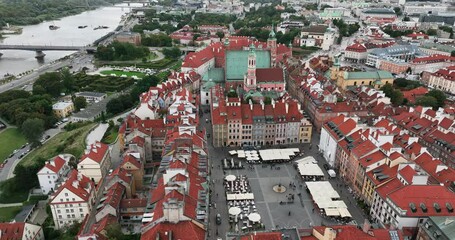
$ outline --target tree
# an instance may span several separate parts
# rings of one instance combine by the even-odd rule
[[[455,50],[454,50],[452,51],[451,52],[451,57],[455,57]]]
[[[81,96],[74,98],[74,106],[77,112],[78,111],[79,111],[87,106],[87,103],[85,98]]]
[[[392,85],[388,83],[386,84],[382,87],[381,88],[381,89],[387,97],[390,97],[391,93],[392,95],[393,90],[394,90]]]
[[[265,105],[270,105],[272,100],[270,97],[265,97],[264,102]]]
[[[402,15],[402,11],[400,7],[394,7],[394,9],[393,9],[398,16],[401,16]]]
[[[435,98],[431,96],[421,96],[416,99],[416,105],[426,106],[434,108],[436,108],[438,104],[436,98]]]
[[[67,92],[72,92],[74,87],[74,77],[70,72],[68,68],[65,68],[60,71],[62,72],[60,72],[63,85]]]
[[[220,39],[224,38],[225,34],[222,32],[216,32],[216,34]]]
[[[433,36],[437,35],[437,30],[435,29],[431,29],[427,30],[426,34],[427,32],[427,35]]]
[[[33,88],[40,86],[44,89],[47,94],[49,94],[54,97],[58,97],[62,91],[63,87],[63,85],[61,82],[61,75],[57,72],[49,72],[41,75],[40,76],[35,82],[33,86]]]
[[[120,224],[118,223],[113,223],[106,227],[106,235],[107,239],[112,239],[121,240],[124,238],[124,234],[122,233]]]
[[[404,99],[403,94],[400,90],[393,90],[390,97],[391,101],[391,103],[395,106],[400,106],[403,102]]]
[[[42,119],[36,118],[31,118],[24,121],[21,126],[21,130],[24,135],[30,143],[34,146],[38,145],[40,144],[40,140],[44,131],[44,122]]]
[[[106,118],[104,110],[103,112],[102,110],[100,119],[102,123],[106,123]]]
[[[164,48],[162,51],[166,58],[176,59],[180,57],[181,56],[181,52],[179,48],[175,47],[171,48]]]
[[[409,21],[410,21],[410,17],[409,16],[405,16],[403,19],[403,21],[406,21],[404,22]]]
[[[443,91],[438,90],[434,89],[430,91],[426,94],[426,96],[430,96],[435,98],[437,102],[436,108],[443,107],[445,103],[446,97],[446,96]]]
[[[122,112],[124,108],[122,103],[119,98],[114,98],[109,101],[106,106],[106,111],[109,113],[116,114]]]

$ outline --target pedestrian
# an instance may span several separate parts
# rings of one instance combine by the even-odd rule
[[[314,214],[315,209],[313,207],[312,211]]]

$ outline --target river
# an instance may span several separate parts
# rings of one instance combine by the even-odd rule
[[[45,22],[35,25],[23,26],[22,34],[18,35],[4,35],[5,39],[0,39],[0,44],[29,45],[78,46],[88,45],[109,32],[115,30],[121,20],[121,16],[129,12],[132,7],[137,7],[142,5],[131,4],[129,8],[126,3],[108,7],[102,7],[95,10],[84,12],[80,14],[61,18],[58,20]],[[29,70],[36,69],[43,65],[73,53],[69,51],[43,51],[46,55],[43,62],[38,62],[35,58],[35,52],[31,51],[3,50],[0,51],[4,55],[0,57],[0,80],[6,74],[18,74]],[[48,25],[58,25],[60,28],[56,30],[50,30]],[[98,26],[108,26],[108,29],[103,29],[93,30]],[[83,29],[79,29],[78,26],[83,26],[88,25]]]

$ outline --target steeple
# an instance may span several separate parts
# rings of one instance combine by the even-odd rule
[[[250,56],[251,54],[255,54],[255,46],[252,42],[249,47],[249,52]]]
[[[269,39],[276,39],[276,35],[274,31],[274,25],[272,22],[272,28],[270,33],[269,34]]]

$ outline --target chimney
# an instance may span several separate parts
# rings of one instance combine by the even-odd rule
[[[79,181],[77,180],[75,180],[72,182],[72,186],[76,188],[78,188],[79,184]]]
[[[272,97],[271,102],[273,109],[275,108],[275,101]]]
[[[252,99],[249,99],[250,110],[252,111],[253,109],[253,104]]]
[[[286,115],[288,112],[289,108],[289,104],[287,102],[285,103]]]
[[[370,231],[371,226],[370,222],[366,219],[365,219],[362,229],[362,230],[364,233],[368,233],[369,229]]]

